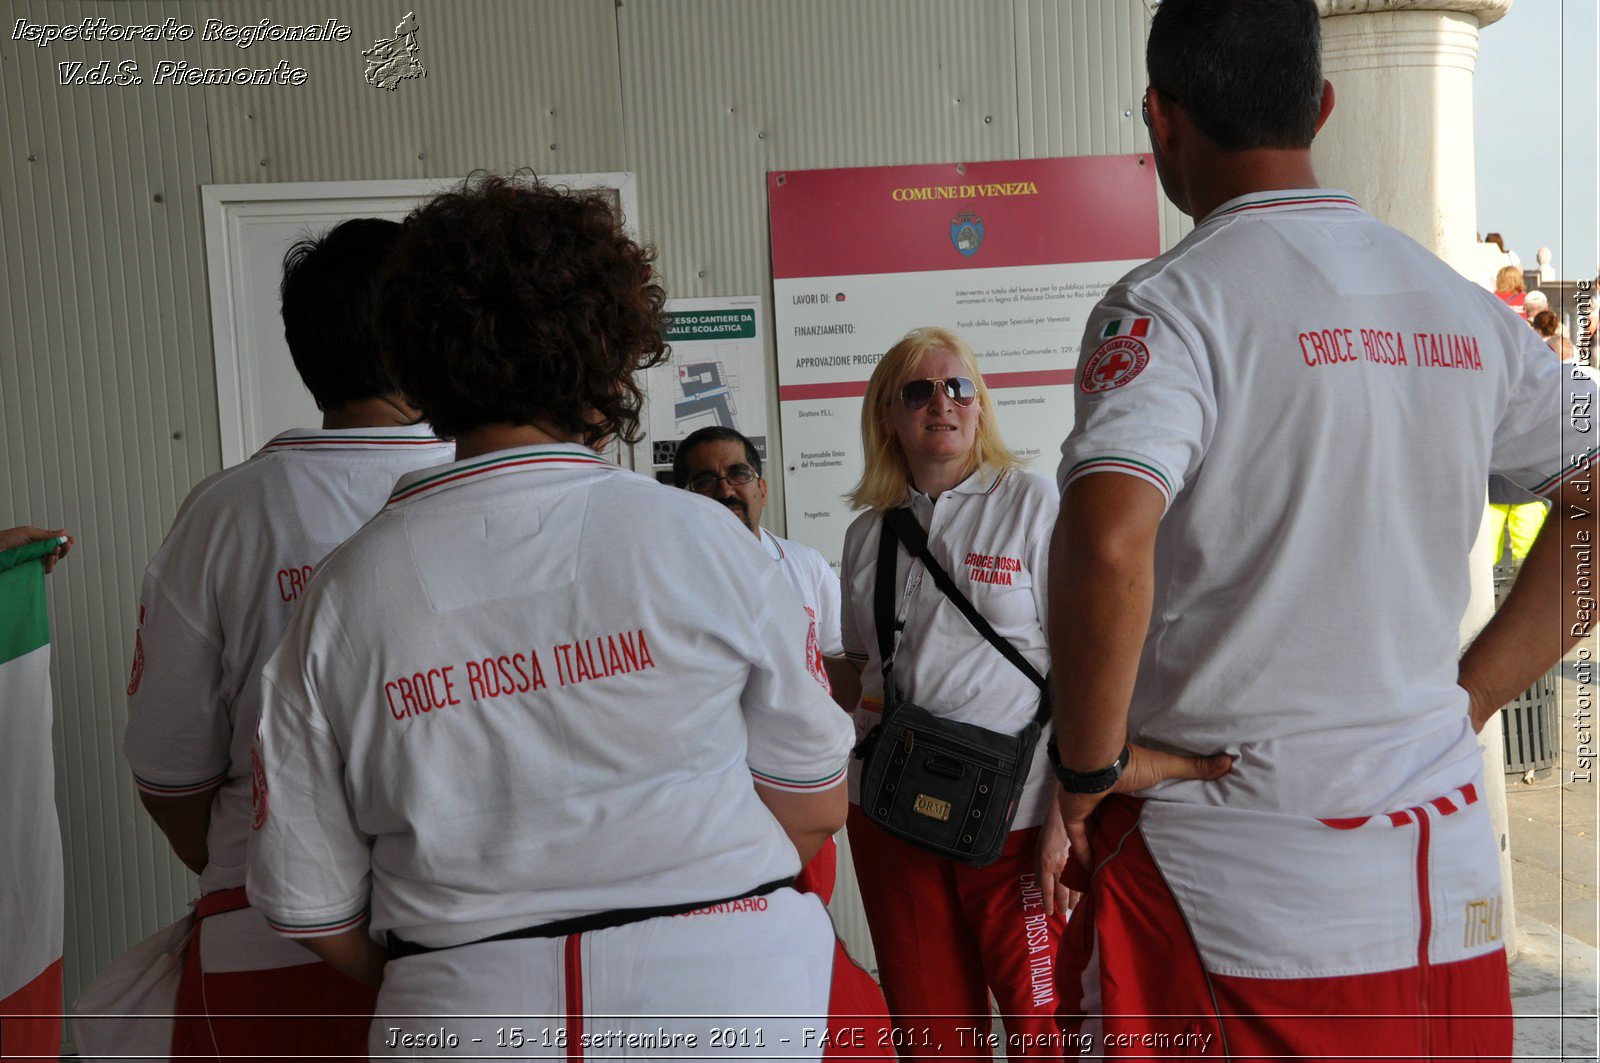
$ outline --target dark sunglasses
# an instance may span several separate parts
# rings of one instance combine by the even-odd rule
[[[743,485],[759,478],[759,473],[748,464],[734,464],[722,475],[709,471],[702,472],[690,478],[687,484],[688,488],[696,493],[709,494],[714,491],[719,483],[724,480],[731,485]]]
[[[973,380],[964,376],[955,376],[943,379],[937,378],[914,379],[904,384],[900,392],[900,400],[908,411],[917,411],[928,405],[934,397],[936,387],[941,388],[954,404],[964,408],[969,406],[976,400],[976,390]]]

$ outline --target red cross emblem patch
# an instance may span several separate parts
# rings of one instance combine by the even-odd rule
[[[1149,350],[1142,340],[1128,336],[1119,336],[1106,341],[1091,355],[1078,381],[1080,390],[1085,394],[1097,394],[1118,388],[1130,382],[1145,368],[1149,361]]]

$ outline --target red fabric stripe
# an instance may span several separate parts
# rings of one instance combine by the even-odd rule
[[[1324,818],[1319,820],[1325,825],[1338,830],[1349,830],[1358,828],[1366,824],[1372,817],[1337,818]]]
[[[1170,494],[1165,483],[1149,469],[1112,459],[1102,459],[1086,463],[1073,472],[1068,482],[1074,481],[1082,475],[1091,471],[1108,469],[1121,470],[1157,486],[1164,496],[1170,498]]]
[[[211,916],[227,913],[249,907],[249,901],[244,886],[229,889],[219,890],[205,895],[199,900],[196,911],[196,918],[202,920]]]
[[[305,964],[257,971],[204,972],[201,965],[202,939],[208,931],[203,921],[197,925],[186,946],[177,997],[171,1047],[173,1059],[204,1060],[316,1058],[326,1060],[363,1058],[377,991],[316,960],[308,951]],[[207,900],[232,894],[231,890],[210,894],[200,902],[202,916],[232,909],[222,907],[207,913]]]
[[[796,384],[779,387],[780,402],[861,397],[866,394],[867,380],[806,384]],[[1061,385],[1071,385],[1075,379],[1075,369],[1058,369],[997,373],[984,376],[985,385],[991,389]]]
[[[1244,205],[1230,209],[1219,216],[1230,215],[1238,212],[1285,207],[1296,207],[1314,204],[1329,203],[1343,204],[1349,206],[1357,206],[1353,201],[1343,197],[1320,197],[1315,198],[1284,200],[1276,200]]]
[[[550,457],[504,462],[483,468],[466,471],[421,485],[391,497],[388,504],[393,504],[437,487],[466,478],[503,469],[529,465],[556,462],[575,464],[608,464],[605,462],[594,459]]]
[[[837,844],[831,836],[824,843],[815,856],[804,865],[794,884],[795,891],[812,893],[819,897],[825,905],[830,902],[835,888],[838,861]]]
[[[1387,813],[1387,815],[1393,826],[1398,827],[1409,825],[1412,821],[1410,813],[1403,811]]]
[[[294,448],[324,446],[338,446],[356,448],[380,446],[435,446],[445,441],[435,438],[420,438],[413,440],[354,440],[350,439],[320,440],[309,439],[301,440],[288,440],[266,444],[262,447],[262,451],[278,448]]]
[[[1141,337],[1147,334],[1149,325],[1149,319],[1145,318],[1139,318],[1134,321],[1130,334],[1133,337]]]
[[[1447,797],[1442,796],[1429,801],[1442,815],[1448,815],[1453,814],[1458,811],[1458,807]]]
[[[1478,795],[1474,784],[1469,783],[1460,788],[1460,790],[1467,805],[1475,804],[1478,800]]]
[[[36,1060],[40,1063],[53,1063],[60,1057],[63,1001],[62,959],[57,959],[26,984],[0,1001],[0,1049],[8,1060]],[[40,1016],[36,1018],[22,1018],[18,1016]]]
[[[566,1031],[567,1035],[566,1056],[567,1060],[582,1060],[583,1015],[584,1011],[582,985],[581,946],[582,934],[573,934],[566,938],[565,949]]]
[[[836,940],[829,1004],[828,1041],[823,1052],[823,1060],[874,1058],[892,1060],[896,1058],[894,1033],[882,991],[872,977],[850,958],[842,942]]]
[[[1418,950],[1418,965],[1425,973],[1429,962],[1429,940],[1431,936],[1432,920],[1430,888],[1428,866],[1431,824],[1424,809],[1418,808],[1415,812],[1419,829],[1419,837],[1417,855],[1417,882],[1420,923]]]

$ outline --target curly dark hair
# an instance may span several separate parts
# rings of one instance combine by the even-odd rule
[[[385,362],[396,384],[440,434],[452,437],[485,424],[545,424],[597,444],[610,436],[637,443],[642,395],[633,374],[666,360],[664,293],[653,272],[654,251],[629,239],[604,193],[552,189],[525,172],[510,176],[473,175],[457,189],[429,201],[409,215],[389,263],[379,303],[377,323]]]

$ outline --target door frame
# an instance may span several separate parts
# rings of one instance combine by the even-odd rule
[[[252,378],[248,345],[238,329],[233,299],[237,285],[235,270],[239,243],[234,232],[241,221],[273,214],[276,206],[288,201],[329,201],[330,220],[349,216],[348,211],[332,209],[333,203],[401,201],[407,207],[415,201],[460,186],[461,178],[208,184],[201,186],[203,219],[222,467],[233,466],[251,456],[250,440],[255,436],[255,410],[248,401],[243,382]],[[638,239],[636,177],[631,171],[541,176],[541,181],[576,189],[601,188],[615,190],[623,210],[625,231]],[[626,456],[617,458],[633,465],[632,447]]]

